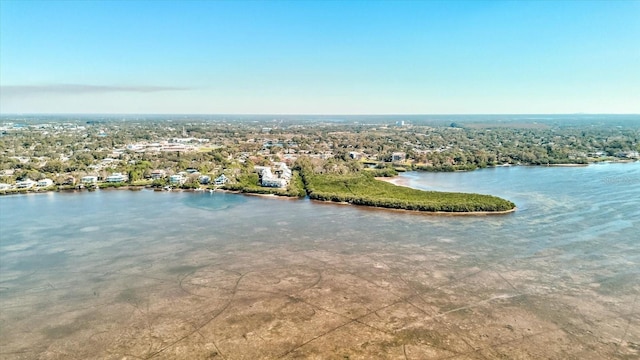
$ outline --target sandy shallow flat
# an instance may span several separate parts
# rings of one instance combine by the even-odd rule
[[[409,182],[407,179],[399,177],[395,176],[397,177],[376,177],[375,179],[386,182],[391,183],[395,185],[409,187]]]
[[[614,359],[633,359],[640,355],[640,317],[637,294],[604,294],[595,287],[577,288],[575,284],[587,279],[545,280],[538,272],[517,270],[504,265],[459,267],[450,255],[415,246],[390,247],[368,252],[332,249],[279,249],[257,244],[250,251],[230,247],[225,251],[191,259],[195,266],[163,267],[159,264],[141,265],[113,273],[94,274],[88,280],[73,272],[62,272],[58,282],[39,283],[36,273],[23,280],[32,282],[32,290],[18,295],[7,294],[3,302],[1,351],[3,359],[266,359],[369,359],[373,358],[406,359]]]

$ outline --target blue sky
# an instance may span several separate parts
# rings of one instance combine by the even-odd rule
[[[181,1],[26,1],[0,0],[0,113],[74,113],[337,114],[602,113],[640,113],[640,1],[460,1]]]

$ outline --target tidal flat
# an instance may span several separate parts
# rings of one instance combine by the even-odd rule
[[[610,182],[611,178],[638,179],[640,167],[634,163],[573,168],[515,168],[451,174],[410,173],[403,175],[403,183],[417,188],[471,190],[503,196],[519,205],[515,213],[497,217],[440,217],[319,204],[307,200],[285,201],[221,193],[100,192],[77,194],[52,193],[1,198],[0,287],[0,356],[4,359],[377,359],[636,359],[640,354],[640,270],[638,188],[627,182]]]

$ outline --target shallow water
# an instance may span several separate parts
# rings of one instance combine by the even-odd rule
[[[130,358],[380,358],[435,359],[540,358],[567,359],[637,358],[640,354],[640,163],[565,168],[529,167],[496,168],[466,173],[404,173],[401,180],[416,188],[493,194],[516,202],[519,210],[509,215],[461,217],[428,215],[295,200],[277,199],[219,193],[187,193],[113,190],[84,193],[55,193],[0,197],[0,357],[9,359]]]

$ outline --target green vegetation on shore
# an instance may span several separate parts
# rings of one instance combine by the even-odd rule
[[[238,191],[243,193],[262,194],[271,194],[280,196],[299,197],[305,197],[306,195],[305,187],[299,174],[300,173],[294,170],[292,178],[287,188],[281,188],[263,187],[259,185],[259,178],[257,173],[247,173],[237,177],[237,182],[222,186],[222,189],[232,191]]]
[[[430,212],[501,212],[515,209],[515,204],[511,202],[494,196],[464,193],[425,191],[399,186],[375,179],[371,174],[364,172],[355,174],[342,175],[328,174],[305,174],[304,179],[309,197],[315,200],[350,203],[357,205]]]

